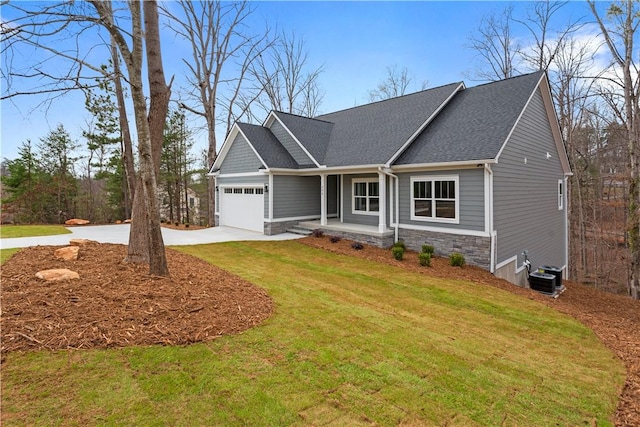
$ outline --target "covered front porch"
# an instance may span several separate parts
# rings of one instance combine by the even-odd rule
[[[392,246],[394,242],[395,230],[391,228],[386,227],[383,232],[379,232],[379,226],[343,222],[338,218],[328,218],[323,226],[321,220],[303,221],[299,223],[299,226],[312,230],[322,230],[326,235],[336,236],[380,247],[387,247]]]

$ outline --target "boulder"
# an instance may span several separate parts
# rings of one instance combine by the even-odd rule
[[[65,220],[65,225],[85,225],[90,223],[90,221],[88,220],[74,218],[66,221]]]
[[[93,240],[85,239],[70,239],[69,244],[72,246],[84,246],[90,244],[96,244],[100,242],[98,242]]]
[[[76,279],[80,278],[78,273],[67,269],[52,269],[48,270],[43,270],[36,273],[36,277],[48,281],[56,281]]]
[[[79,246],[68,246],[55,250],[54,255],[57,258],[66,261],[78,260]]]
[[[126,220],[122,222],[125,224],[129,224],[131,223],[131,219],[126,219]]]

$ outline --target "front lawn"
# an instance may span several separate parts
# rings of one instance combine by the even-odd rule
[[[68,229],[61,225],[0,225],[0,238],[12,238],[29,237],[44,236],[66,234],[72,233]]]
[[[444,425],[610,425],[625,375],[623,365],[585,326],[538,303],[495,289],[459,280],[433,278],[395,267],[329,253],[292,241],[278,242],[243,242],[179,247],[181,251],[203,258],[265,288],[276,302],[275,314],[262,325],[236,336],[225,336],[208,343],[179,347],[142,347],[108,350],[8,353],[2,367],[2,425],[253,425]]]

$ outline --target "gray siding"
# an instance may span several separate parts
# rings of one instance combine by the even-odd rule
[[[299,165],[309,165],[314,164],[313,162],[300,146],[276,119],[270,127],[270,130],[281,143]]]
[[[274,175],[273,180],[273,188],[271,189],[274,202],[274,219],[283,218],[314,216],[320,217],[320,176],[308,176],[304,177],[285,175]]]
[[[431,172],[416,172],[399,174],[400,212],[400,220],[401,224],[465,230],[484,231],[485,225],[484,169],[480,168]],[[438,222],[420,221],[411,220],[411,177],[418,176],[443,176],[458,175],[459,183],[459,211],[460,219],[458,224]]]
[[[566,235],[565,224],[566,196],[562,211],[558,209],[558,181],[564,178],[563,172],[544,107],[542,96],[538,89],[521,118],[500,157],[498,164],[494,165],[494,225],[497,232],[497,264],[518,255],[518,267],[522,266],[522,252],[527,249],[533,268],[546,264],[561,267],[567,263],[565,256]],[[552,156],[547,158],[547,152]]]
[[[239,173],[254,172],[258,172],[259,168],[263,166],[261,162],[244,138],[239,132],[231,146],[220,167],[220,172],[223,174]]]
[[[353,187],[352,183],[354,179],[369,179],[373,178],[377,180],[379,176],[376,174],[361,174],[357,175],[343,175],[343,195],[341,200],[344,205],[343,214],[343,222],[350,223],[368,225],[379,225],[379,215],[353,214],[352,212],[353,198],[352,200]],[[386,212],[387,214],[386,225],[389,226],[389,218],[390,184],[389,178],[385,176],[387,192],[386,193]]]

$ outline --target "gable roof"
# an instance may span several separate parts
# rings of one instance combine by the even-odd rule
[[[303,169],[322,167],[357,167],[466,162],[497,160],[502,149],[536,90],[541,88],[550,122],[556,143],[565,170],[570,172],[552,103],[544,70],[521,76],[468,88],[461,82],[442,86],[394,98],[310,118],[287,113],[272,111],[262,127],[238,122],[233,129],[243,134],[266,168]],[[281,134],[268,128],[278,121],[314,164],[300,164],[278,138]],[[221,164],[234,138],[231,132],[212,170]]]
[[[455,97],[393,164],[420,164],[493,159],[497,157],[503,145],[544,74],[542,71],[534,73],[464,89]]]
[[[316,118],[335,124],[322,163],[327,167],[376,164],[385,164],[409,139],[417,131],[423,126],[430,116],[440,108],[463,85],[459,82],[406,95],[319,116]]]
[[[297,168],[298,164],[268,128],[257,125],[242,123],[237,123],[238,126],[250,145],[254,148],[267,167],[284,168]]]
[[[273,113],[305,148],[315,160],[322,164],[334,125],[333,123],[315,118],[310,118],[283,112],[275,111]]]

